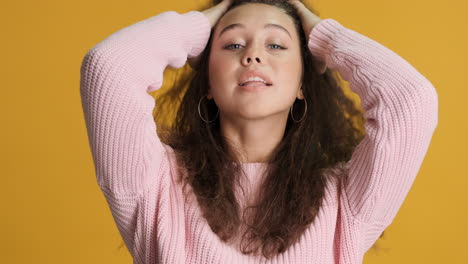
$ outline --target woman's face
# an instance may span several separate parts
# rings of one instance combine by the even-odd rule
[[[209,86],[208,99],[214,99],[222,115],[247,119],[258,119],[277,114],[288,114],[289,109],[294,102],[296,98],[303,99],[301,88],[302,72],[302,62],[300,50],[300,41],[292,19],[279,8],[269,5],[256,3],[239,6],[227,12],[220,20],[213,33],[209,59]],[[254,75],[263,74],[263,78],[272,85],[259,88],[260,82],[251,82],[243,86],[239,85],[245,78],[250,71]],[[227,27],[233,24],[238,24],[238,26]]]

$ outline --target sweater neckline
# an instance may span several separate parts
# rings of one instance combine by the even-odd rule
[[[247,177],[252,181],[256,182],[260,180],[263,176],[261,176],[266,169],[268,164],[269,163],[263,162],[248,162],[244,163],[240,163],[240,166],[242,170],[246,173],[247,173]]]

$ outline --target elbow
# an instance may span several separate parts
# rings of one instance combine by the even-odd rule
[[[428,80],[427,81],[425,85],[424,85],[422,90],[423,94],[421,98],[423,99],[424,107],[425,112],[430,124],[431,124],[432,129],[435,130],[438,124],[439,106],[439,97],[436,89],[432,83]]]
[[[437,91],[433,84],[428,80],[425,77],[422,83],[421,81],[417,86],[412,89],[415,93],[411,96],[416,100],[415,104],[420,111],[416,111],[417,118],[424,122],[427,129],[433,132],[436,128],[438,124],[438,116],[439,100]]]

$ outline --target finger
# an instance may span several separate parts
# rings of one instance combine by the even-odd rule
[[[300,15],[304,12],[304,9],[307,9],[302,2],[301,2],[297,0],[289,0],[289,3],[292,4]]]
[[[289,3],[295,6],[300,6],[304,4],[298,0],[288,0]]]
[[[232,4],[233,0],[224,0],[218,4],[219,7],[223,9],[226,9]]]

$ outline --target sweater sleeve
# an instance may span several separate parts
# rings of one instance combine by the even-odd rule
[[[163,80],[163,72],[167,65],[178,68],[185,64],[187,57],[197,56],[204,49],[210,33],[209,21],[201,12],[193,11],[181,15],[173,11],[168,11],[126,27],[110,35],[88,51],[82,62],[80,88],[82,104],[97,178],[99,186],[118,194],[138,194],[143,188],[148,186],[148,177],[157,176],[158,167],[165,152],[156,132],[156,126],[152,115],[155,105],[155,99],[148,93],[161,87]]]
[[[118,228],[129,251],[133,255],[136,225],[144,220],[137,219],[143,215],[139,210],[142,193],[147,189],[158,190],[162,182],[170,182],[165,178],[169,173],[163,173],[161,165],[167,157],[164,144],[158,139],[155,122],[152,115],[155,105],[155,100],[148,92],[159,89],[163,81],[163,71],[168,66],[178,68],[184,65],[188,57],[198,56],[206,46],[210,33],[210,24],[206,16],[196,10],[181,15],[173,11],[168,11],[133,24],[117,31],[98,43],[85,54],[81,65],[80,94],[97,181],[106,198]]]
[[[428,80],[406,61],[398,55],[384,46],[369,38],[343,26],[335,20],[329,18],[321,21],[314,27],[309,36],[308,45],[312,54],[326,64],[328,68],[338,71],[351,88],[360,98],[365,118],[365,138],[359,143],[347,165],[347,176],[344,181],[342,193],[347,211],[356,219],[375,229],[373,234],[365,234],[370,238],[364,238],[370,241],[380,234],[383,228],[392,222],[403,202],[413,183],[427,151],[433,134],[438,122],[438,96],[434,87]]]

